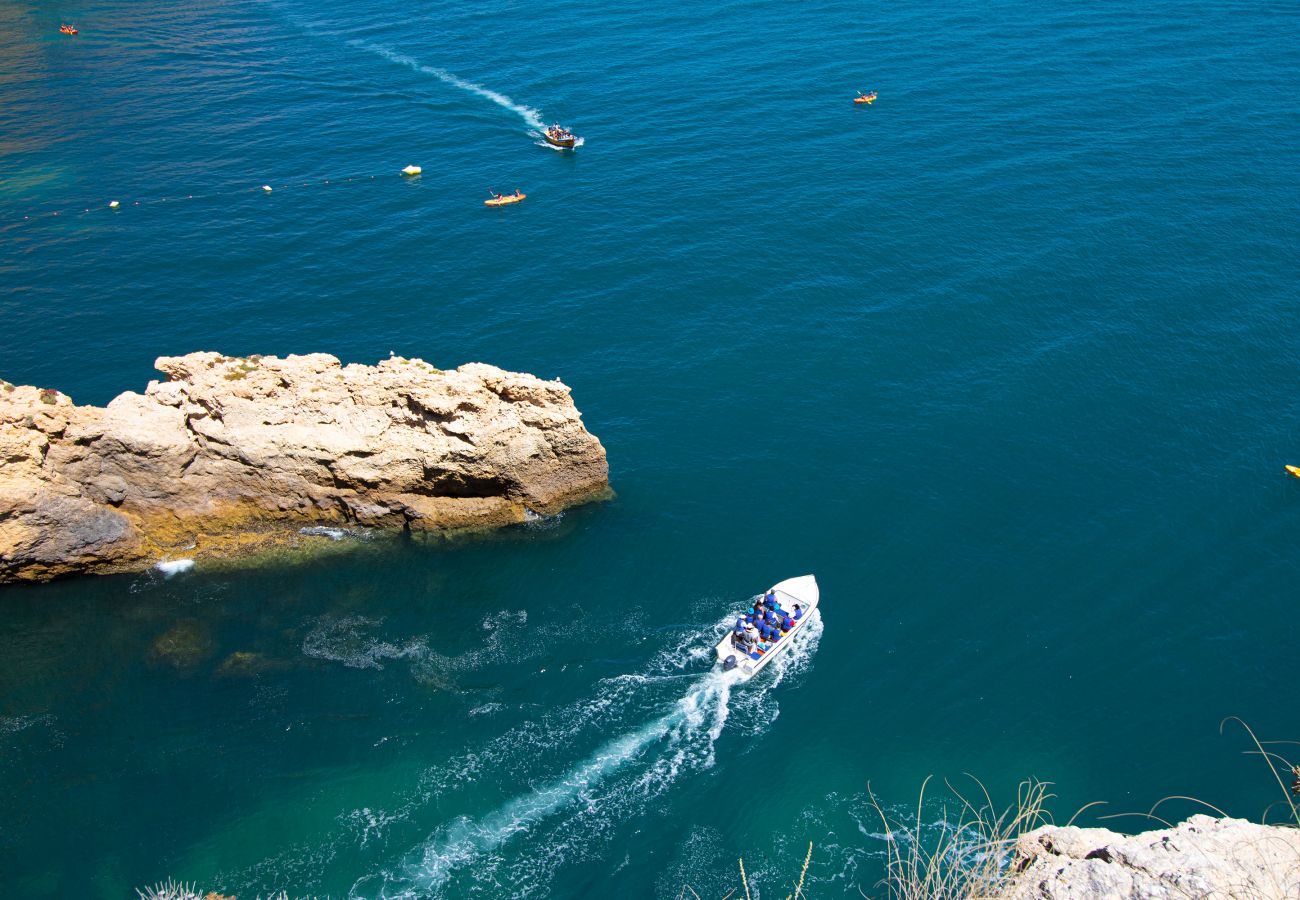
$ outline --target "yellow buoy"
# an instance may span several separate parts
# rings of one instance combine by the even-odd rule
[[[408,176],[420,175],[422,172],[422,167],[414,165],[409,165],[401,170],[401,173]]]
[[[1300,467],[1289,465],[1285,466],[1286,471],[1295,476],[1300,478]]]
[[[109,203],[109,208],[113,209],[117,209],[120,205],[118,201],[114,200]]]
[[[269,185],[263,185],[262,190],[269,193],[273,190],[271,186]]]

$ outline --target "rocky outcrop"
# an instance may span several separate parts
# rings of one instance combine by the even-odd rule
[[[207,352],[156,360],[167,380],[151,382],[143,394],[123,393],[103,408],[77,405],[58,391],[0,383],[0,581],[44,580],[67,573],[128,571],[170,556],[228,555],[265,546],[311,523],[431,530],[490,527],[523,521],[528,510],[546,514],[606,492],[608,473],[604,448],[584,427],[566,385],[475,363],[445,373],[418,359],[391,358],[374,366],[342,365],[331,355],[233,358]]]
[[[1017,843],[1014,867],[1020,871],[999,896],[1008,900],[1082,900],[1086,898],[1132,898],[1136,900],[1184,900],[1200,898],[1300,898],[1300,829],[1198,815],[1172,828],[1128,836],[1100,828],[1044,827],[1022,836]]]

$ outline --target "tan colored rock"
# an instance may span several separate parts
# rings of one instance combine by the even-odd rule
[[[1087,898],[1131,898],[1137,900],[1185,900],[1189,898],[1285,898],[1300,899],[1300,829],[1198,815],[1172,828],[1128,836],[1100,828],[1044,827],[1024,835],[1017,841],[1014,867],[1020,871],[999,895],[1006,900],[1071,900]]]
[[[0,389],[0,581],[42,580],[68,573],[129,570],[194,546],[189,555],[230,554],[232,543],[247,550],[294,533],[299,525],[324,522],[428,530],[488,527],[523,521],[526,507],[545,514],[600,495],[609,487],[605,449],[584,427],[566,385],[475,363],[445,373],[418,359],[391,358],[373,366],[342,364],[330,355],[234,358],[206,352],[156,360],[167,381],[151,382],[143,394],[123,393],[103,408],[75,406],[65,395],[29,387]]]

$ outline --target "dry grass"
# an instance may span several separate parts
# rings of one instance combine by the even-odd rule
[[[140,900],[236,900],[235,895],[227,896],[215,891],[204,892],[193,883],[177,882],[172,878],[167,881],[142,889],[137,889],[137,894]],[[286,891],[275,894],[267,895],[264,900],[291,900]],[[263,900],[259,894],[257,900]]]
[[[1245,730],[1256,747],[1256,751],[1246,751],[1247,755],[1257,753],[1264,759],[1277,783],[1283,799],[1290,812],[1288,825],[1293,824],[1300,828],[1300,814],[1295,797],[1300,794],[1300,765],[1296,765],[1279,754],[1265,749],[1265,745],[1300,744],[1294,741],[1275,741],[1261,742],[1247,723],[1233,715],[1221,721],[1219,733],[1223,734],[1224,726],[1230,722],[1235,722]],[[1288,773],[1293,779],[1289,790],[1283,779],[1282,771]],[[1262,822],[1267,825],[1268,816],[1272,806],[1263,813]]]
[[[808,849],[797,882],[792,881],[793,893],[787,895],[786,900],[806,900],[807,895],[802,892],[813,851],[813,842],[809,841]],[[744,866],[743,856],[737,860],[745,900],[753,900],[749,879]],[[701,900],[700,896],[691,885],[687,884],[682,887],[678,900],[685,900],[687,893],[696,900]],[[736,892],[737,888],[732,888],[719,900],[729,900]]]
[[[1048,794],[1048,783],[1032,779],[1020,783],[1015,801],[998,811],[983,783],[968,775],[977,789],[974,802],[949,782],[944,781],[958,805],[952,811],[946,802],[932,838],[923,833],[923,809],[929,778],[923,782],[912,824],[891,820],[872,793],[872,803],[885,826],[887,851],[886,875],[879,884],[893,900],[963,900],[992,896],[1014,874],[1011,867],[1014,844],[1021,835],[1051,822],[1044,805],[1054,795]]]

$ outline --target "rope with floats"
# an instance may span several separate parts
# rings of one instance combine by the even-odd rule
[[[190,194],[154,199],[123,201],[115,199],[93,206],[74,207],[57,210],[31,213],[13,221],[17,224],[36,222],[54,218],[80,218],[90,214],[122,211],[171,203],[199,200],[211,200],[250,194],[269,194],[275,191],[298,190],[305,188],[370,182],[385,177],[374,174],[361,174],[339,178],[330,178],[317,181],[289,182],[273,187],[270,183],[255,187],[241,187],[201,194]],[[397,172],[397,176],[407,181],[422,174],[422,166],[409,165]]]

